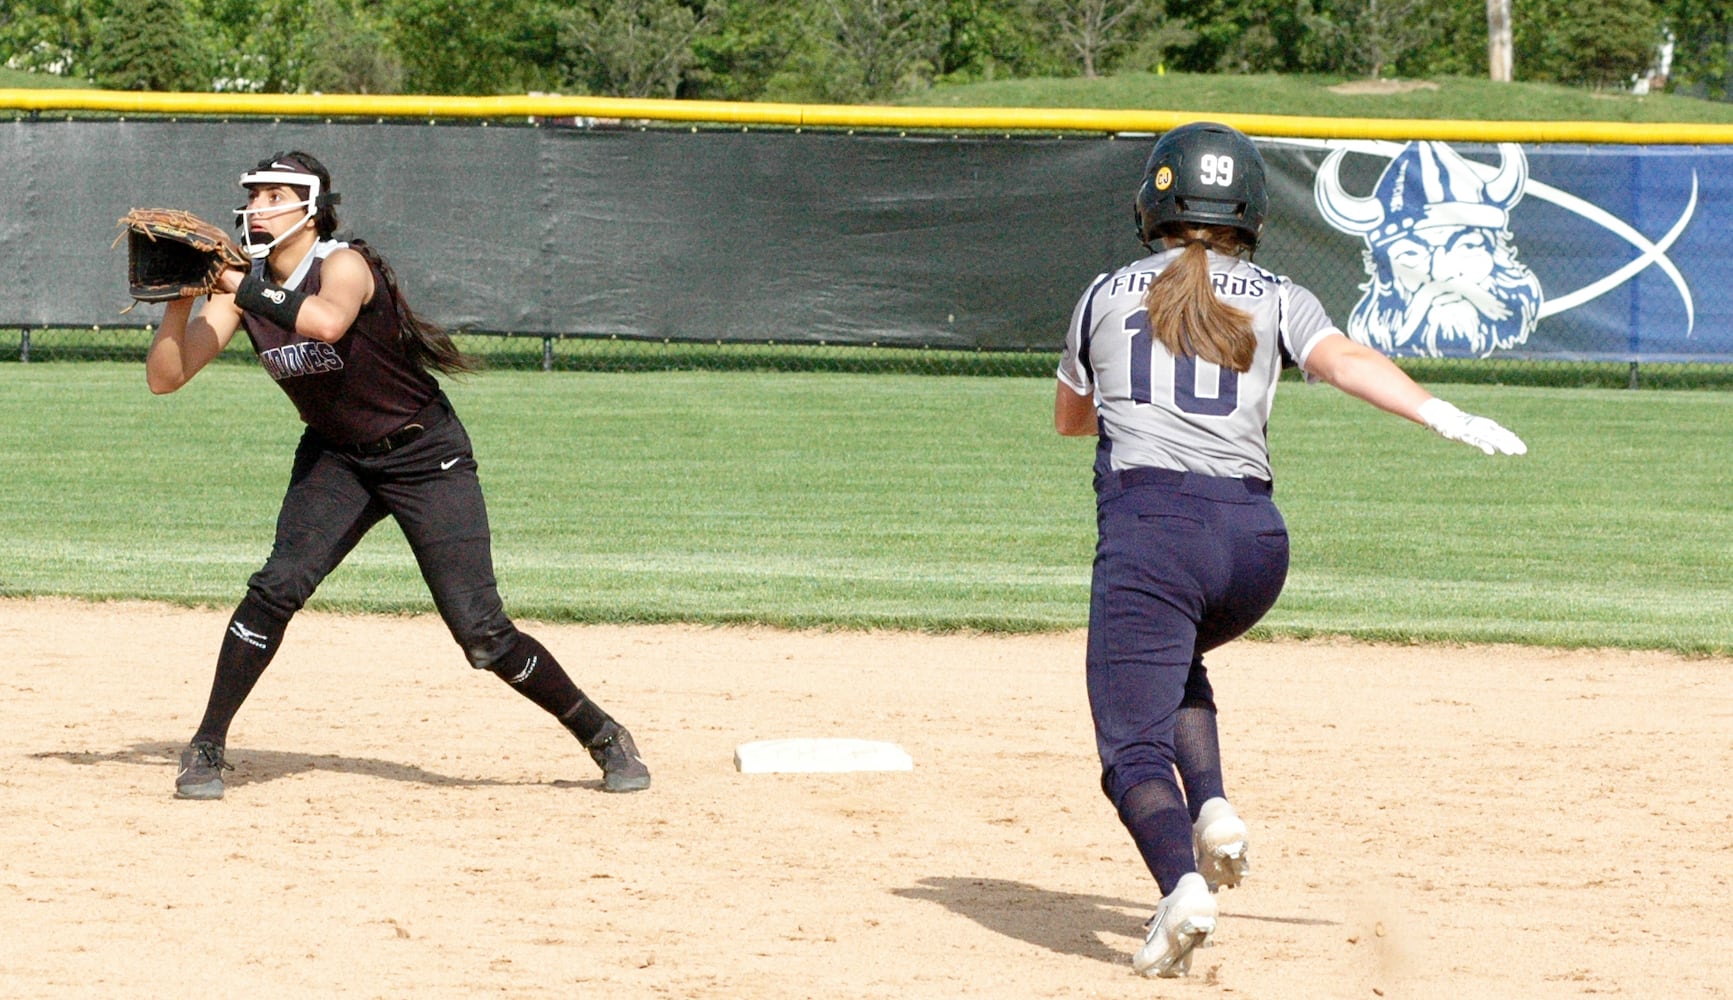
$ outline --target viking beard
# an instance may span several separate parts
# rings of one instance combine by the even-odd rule
[[[1409,294],[1389,279],[1375,280],[1366,287],[1366,292],[1351,314],[1350,329],[1353,338],[1389,354],[1437,357],[1465,353],[1480,357],[1524,343],[1538,315],[1542,294],[1538,280],[1527,267],[1518,264],[1494,270],[1491,287],[1446,281],[1426,281]]]

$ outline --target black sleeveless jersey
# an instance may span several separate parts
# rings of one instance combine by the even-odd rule
[[[400,324],[379,268],[373,266],[374,293],[343,337],[329,344],[296,334],[250,312],[241,312],[243,324],[264,368],[291,399],[305,423],[328,442],[345,446],[376,440],[400,428],[437,396],[439,389],[434,377],[408,355],[400,335]],[[311,295],[318,293],[323,259],[346,243],[321,240],[285,286]],[[263,263],[255,265],[255,273],[262,272]]]

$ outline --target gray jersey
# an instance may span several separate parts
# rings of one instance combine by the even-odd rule
[[[1095,279],[1074,310],[1057,374],[1060,380],[1081,395],[1094,395],[1104,452],[1110,468],[1154,467],[1233,477],[1271,478],[1266,429],[1284,356],[1304,369],[1308,355],[1320,340],[1338,331],[1313,293],[1244,259],[1208,253],[1214,289],[1223,301],[1251,314],[1258,344],[1250,371],[1239,373],[1196,358],[1173,356],[1150,332],[1142,300],[1151,281],[1183,251],[1178,248],[1155,254]]]

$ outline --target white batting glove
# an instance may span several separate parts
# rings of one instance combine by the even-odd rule
[[[1419,406],[1418,414],[1428,427],[1445,438],[1465,443],[1478,448],[1488,455],[1496,454],[1519,455],[1526,454],[1527,448],[1524,442],[1512,432],[1490,419],[1469,414],[1450,403],[1438,398],[1432,398]]]

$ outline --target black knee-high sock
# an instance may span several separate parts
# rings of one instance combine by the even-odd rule
[[[611,718],[584,695],[552,654],[533,637],[520,632],[517,641],[505,658],[489,668],[519,693],[554,716],[583,743],[588,744],[598,736]]]
[[[1216,712],[1213,706],[1186,702],[1176,712],[1174,742],[1177,766],[1183,783],[1189,812],[1194,823],[1204,802],[1213,797],[1225,797]]]
[[[1172,892],[1181,877],[1195,870],[1191,821],[1176,782],[1157,779],[1136,785],[1126,793],[1118,807],[1119,815],[1164,895]]]
[[[235,715],[276,653],[289,620],[268,609],[249,592],[234,612],[220,649],[207,707],[194,739],[225,746],[228,729]]]

